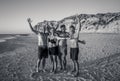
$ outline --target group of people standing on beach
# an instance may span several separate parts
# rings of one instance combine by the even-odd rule
[[[67,67],[66,68],[67,64],[67,58],[66,60],[67,54],[68,44],[67,42],[69,41],[67,41],[69,38],[70,55],[70,58],[73,62],[73,70],[70,72],[74,74],[74,76],[78,76],[79,72],[79,66],[78,59],[79,51],[79,47],[78,43],[80,42],[85,43],[84,41],[80,41],[79,38],[79,33],[81,29],[81,26],[80,21],[78,16],[76,16],[76,25],[71,25],[69,28],[69,32],[66,32],[66,26],[64,24],[60,25],[60,31],[57,31],[57,28],[59,27],[54,27],[53,23],[50,23],[46,22],[46,25],[40,28],[43,28],[43,31],[40,30],[39,27],[41,25],[35,25],[39,28],[38,29],[36,29],[31,25],[31,21],[32,22],[30,18],[27,19],[28,22],[31,29],[38,37],[38,55],[37,68],[37,72],[41,72],[39,71],[45,72],[46,57],[47,59],[49,55],[52,63],[52,68],[51,72],[56,73],[57,73],[58,69],[58,60],[59,58],[60,66],[60,70],[65,71],[66,71]],[[40,65],[42,62],[42,68],[40,71]],[[76,28],[77,27],[80,29],[76,30]],[[56,25],[57,26],[60,24]]]

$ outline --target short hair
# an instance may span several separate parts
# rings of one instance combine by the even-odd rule
[[[65,25],[61,25],[60,28],[66,28],[66,26]]]
[[[56,29],[53,27],[49,27],[48,30],[49,34],[51,29],[52,31],[52,28],[55,33]]]
[[[75,26],[71,25],[70,28],[73,28],[75,31]]]

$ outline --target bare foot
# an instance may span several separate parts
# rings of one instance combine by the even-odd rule
[[[74,77],[78,77],[79,76],[79,72],[76,72],[74,75]]]
[[[53,68],[52,70],[50,70],[51,73],[55,71],[54,70]]]
[[[71,72],[72,73],[76,71],[74,68]]]
[[[37,72],[41,71],[37,68],[36,71]]]
[[[42,72],[46,72],[45,68],[44,70],[43,68]]]
[[[61,70],[63,70],[62,66],[60,69]]]
[[[58,73],[57,72],[57,70],[54,70],[54,74]]]

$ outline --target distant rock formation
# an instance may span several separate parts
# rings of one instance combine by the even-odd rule
[[[82,33],[120,33],[120,12],[116,13],[105,13],[91,14],[82,14],[78,15],[80,19],[82,27],[81,32]],[[71,25],[75,25],[76,16],[74,14],[73,16],[67,17],[59,21],[47,21],[47,22],[51,22],[55,25],[59,24],[57,23],[61,24],[65,24],[68,32],[69,30],[69,26]],[[46,22],[41,22],[41,23],[45,23]],[[58,29],[59,31],[59,26]]]
[[[118,13],[106,13],[102,14],[104,13],[92,14],[80,14],[79,17],[80,18],[82,27],[81,32],[84,33],[120,33],[120,12]],[[63,23],[67,26],[68,29],[69,25],[70,25],[75,22],[75,16],[71,16],[66,18],[65,18],[62,20],[60,21]]]

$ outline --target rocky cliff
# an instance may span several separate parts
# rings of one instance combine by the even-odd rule
[[[116,13],[105,13],[91,14],[80,14],[79,17],[80,18],[82,27],[81,32],[84,33],[120,33],[120,12]],[[65,24],[67,26],[67,30],[71,24],[74,24],[76,16],[75,18],[75,14],[74,16],[72,16],[62,19],[60,22]]]

